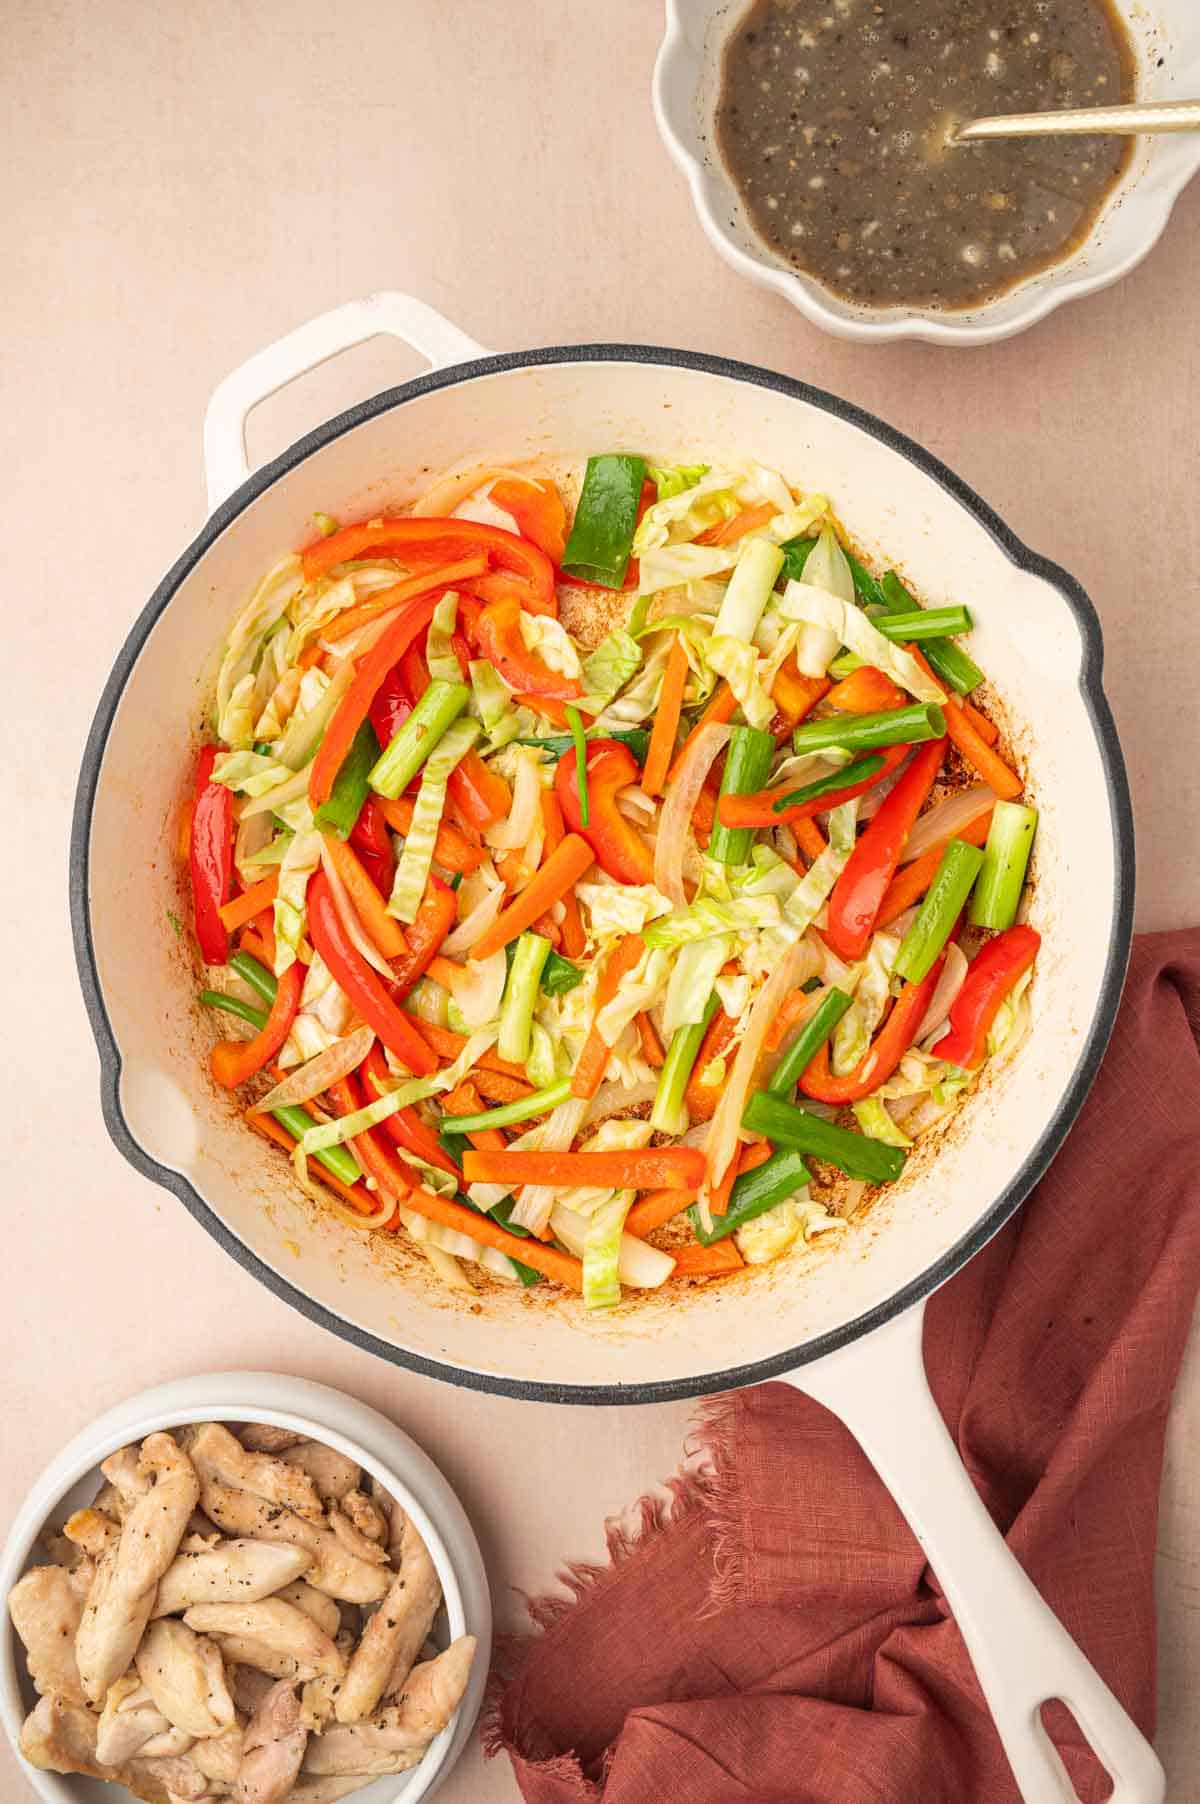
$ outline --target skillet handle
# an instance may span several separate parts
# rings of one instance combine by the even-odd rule
[[[1110,1804],[1162,1804],[1166,1780],[1154,1751],[1034,1587],[999,1533],[961,1460],[927,1384],[922,1355],[923,1306],[917,1306],[879,1330],[791,1374],[787,1379],[840,1417],[871,1460],[921,1543],[961,1632],[1025,1804],[1077,1804],[1077,1793],[1040,1719],[1039,1705],[1056,1697],[1066,1703],[1113,1782]]]
[[[218,385],[207,407],[204,425],[204,458],[209,508],[212,512],[250,476],[245,441],[246,419],[255,406],[281,388],[341,352],[381,334],[393,335],[426,358],[433,369],[487,355],[485,349],[421,300],[400,293],[384,291],[361,301],[348,303],[311,320],[249,358]]]

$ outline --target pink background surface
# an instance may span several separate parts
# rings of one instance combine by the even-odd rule
[[[520,1622],[512,1587],[545,1588],[560,1556],[597,1554],[603,1521],[676,1465],[689,1408],[576,1411],[486,1399],[396,1371],[309,1325],[240,1271],[166,1194],[132,1173],[108,1143],[97,1105],[96,1059],[74,976],[64,885],[69,812],[80,751],[98,692],[134,614],[204,518],[199,422],[214,384],[249,353],[317,312],[387,286],[419,294],[493,349],[600,339],[676,344],[762,363],[808,379],[875,410],[941,455],[1031,543],[1079,575],[1104,619],[1108,684],[1133,780],[1139,843],[1139,925],[1164,927],[1200,916],[1200,770],[1195,673],[1200,646],[1194,575],[1200,518],[1194,452],[1200,389],[1200,189],[1185,194],[1162,244],[1130,279],[1013,341],[984,351],[855,347],[819,335],[783,303],[741,283],[711,252],[653,129],[648,84],[662,17],[653,0],[607,0],[604,5],[413,0],[182,7],[123,0],[8,0],[0,65],[0,173],[7,229],[0,297],[0,450],[6,518],[0,561],[5,610],[5,1027],[11,1063],[1,1354],[6,1380],[0,1518],[5,1525],[42,1464],[91,1416],[133,1390],[175,1375],[236,1366],[288,1370],[345,1388],[391,1414],[424,1444],[462,1494],[489,1559],[501,1627]],[[1160,1548],[1163,1755],[1172,1799],[1200,1794],[1200,1731],[1188,1676],[1200,1668],[1199,1360],[1195,1348],[1173,1412]],[[328,367],[262,409],[251,436],[258,457],[416,367],[399,347],[378,341]],[[507,1768],[470,1753],[440,1795],[450,1804],[515,1797]],[[19,1804],[35,1795],[0,1748],[0,1796]]]

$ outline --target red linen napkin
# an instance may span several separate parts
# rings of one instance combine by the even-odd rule
[[[540,1635],[510,1650],[484,1733],[489,1752],[508,1751],[523,1796],[533,1804],[727,1804],[736,1799],[824,1804],[1012,1804],[1018,1795],[959,1636],[912,1534],[847,1430],[820,1406],[779,1383],[728,1394],[710,1406],[701,1431],[708,1462],[699,1476],[675,1481],[672,1507],[646,1500],[636,1532],[609,1527],[610,1566],[563,1573],[570,1595],[529,1604]],[[1100,1075],[1065,1148],[1014,1222],[929,1302],[924,1345],[932,1387],[959,1447],[1008,1543],[1075,1638],[1147,1734],[1153,1731],[1155,1700],[1154,1552],[1164,1424],[1200,1278],[1200,930],[1138,939],[1116,1030]],[[1064,1713],[1050,1724],[1085,1804],[1107,1796],[1108,1783]]]

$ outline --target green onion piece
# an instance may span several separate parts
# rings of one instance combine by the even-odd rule
[[[790,1146],[811,1157],[836,1166],[852,1178],[876,1185],[892,1181],[900,1175],[905,1163],[904,1152],[827,1121],[767,1092],[752,1093],[742,1118],[745,1127],[770,1139],[773,1144]]]
[[[623,585],[631,552],[645,472],[645,461],[640,455],[606,454],[588,459],[582,490],[561,565],[565,574],[596,585],[617,589]]]
[[[817,539],[800,537],[786,542],[779,548],[783,554],[783,563],[777,579],[777,587],[784,587],[788,581],[800,579],[808,559],[817,543]]]
[[[334,832],[339,839],[347,840],[357,821],[368,793],[370,773],[379,756],[379,744],[373,727],[368,719],[361,725],[339,770],[330,796],[317,810],[314,819],[317,826]]]
[[[865,606],[878,605],[887,606],[878,579],[868,571],[851,552],[843,550],[850,569],[856,592]]]
[[[934,672],[961,695],[968,694],[983,681],[983,673],[963,649],[955,645],[932,641],[926,656]],[[917,612],[917,601],[894,572],[888,572],[878,581],[879,599],[892,615]]]
[[[785,1097],[791,1092],[805,1069],[832,1034],[836,1026],[851,1005],[852,997],[837,987],[830,989],[818,1008],[801,1029],[796,1038],[784,1054],[771,1077],[768,1087],[770,1094]]]
[[[1015,921],[1038,818],[1036,810],[1023,804],[999,800],[995,805],[980,872],[971,901],[969,918],[972,925],[999,930],[1008,929]]]
[[[936,609],[919,609],[910,613],[897,613],[877,618],[874,622],[878,631],[889,641],[931,641],[969,632],[972,624],[968,610],[960,605]]]
[[[899,744],[914,744],[943,737],[947,731],[942,708],[932,703],[914,703],[903,707],[873,714],[855,715],[836,714],[826,718],[804,722],[793,732],[793,748],[798,753],[807,753],[837,747],[853,752],[881,749]]]
[[[456,1165],[461,1168],[465,1151],[469,1148],[470,1143],[464,1135],[446,1130],[443,1126],[439,1126],[438,1139],[443,1149]]]
[[[471,693],[466,685],[450,684],[434,680],[429,686],[369,773],[370,787],[390,799],[398,798],[444,734],[467,706]]]
[[[720,1005],[719,997],[715,992],[709,999],[700,1022],[678,1027],[672,1036],[660,1074],[650,1119],[655,1131],[666,1133],[682,1133],[687,1125],[684,1095],[707,1028]]]
[[[273,756],[273,749],[270,741],[261,741],[256,740],[252,748],[255,754],[266,756]]]
[[[853,761],[840,769],[795,790],[773,804],[771,810],[779,815],[789,808],[818,797],[839,791],[873,776],[885,764],[882,755],[876,753]]]
[[[551,996],[563,995],[576,988],[583,980],[584,974],[581,968],[551,949],[542,971],[541,988],[544,993]]]
[[[260,1031],[265,1027],[267,1017],[264,1011],[234,995],[206,989],[200,992],[199,1000],[206,1006],[223,1010],[238,1017]]]
[[[753,794],[765,784],[776,748],[772,734],[747,726],[735,727],[728,748],[720,792],[721,796]],[[730,829],[721,824],[719,813],[711,831],[709,855],[723,864],[742,865],[750,858],[754,837],[754,829]]]
[[[601,729],[587,732],[585,736],[588,740],[596,739],[615,740],[628,746],[639,764],[644,764],[648,752],[650,735],[645,729]],[[513,743],[539,748],[549,755],[556,757],[573,748],[575,741],[570,733],[540,737],[517,737]]]
[[[587,751],[586,736],[581,717],[577,709],[567,704],[563,710],[570,728],[575,757],[576,783],[580,806],[580,818],[583,828],[590,824],[589,796],[587,774]]]
[[[902,943],[893,966],[893,975],[910,982],[919,982],[928,974],[952,933],[983,862],[983,851],[953,837],[946,845],[933,880],[917,914]]]
[[[810,1180],[810,1173],[800,1154],[793,1147],[776,1150],[762,1165],[740,1175],[733,1184],[726,1213],[712,1218],[711,1228],[704,1229],[698,1206],[693,1204],[687,1212],[697,1238],[704,1245],[713,1244],[805,1188]]]
[[[344,1145],[335,1145],[316,1152],[311,1155],[332,1174],[347,1184],[357,1183],[363,1174],[361,1168],[351,1152]],[[300,1140],[305,1133],[318,1125],[314,1117],[301,1105],[292,1105],[272,1110],[272,1115],[296,1140]]]
[[[269,1005],[274,1002],[278,983],[273,974],[248,952],[238,951],[231,955],[228,965]]]
[[[827,675],[836,681],[840,681],[852,674],[856,670],[864,666],[865,660],[852,652],[844,650],[835,657],[828,666]]]
[[[465,1134],[514,1125],[554,1109],[570,1098],[570,1079],[565,1079],[512,1103],[466,1116],[444,1116],[441,1123],[441,1131],[451,1135]]]
[[[520,935],[508,974],[503,997],[497,1048],[500,1057],[523,1065],[529,1054],[532,1018],[539,991],[542,970],[551,949],[550,941],[528,930]]]
[[[882,1098],[873,1095],[853,1103],[852,1108],[860,1129],[864,1135],[888,1145],[908,1150],[914,1143],[890,1115]]]

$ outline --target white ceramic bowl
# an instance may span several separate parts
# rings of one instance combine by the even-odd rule
[[[1128,172],[1107,204],[1091,235],[1074,255],[979,309],[952,313],[911,309],[865,310],[846,303],[777,257],[755,232],[717,154],[713,127],[724,44],[747,10],[750,0],[666,0],[667,29],[655,67],[653,92],[656,121],[668,150],[687,178],[696,212],[712,245],[735,270],[790,300],[811,322],[836,335],[870,343],[911,337],[945,345],[977,345],[1008,337],[1037,322],[1067,300],[1089,294],[1116,281],[1143,260],[1165,228],[1176,196],[1200,166],[1200,134],[1137,139]],[[1200,94],[1200,4],[1192,0],[1116,0],[1127,23],[1137,62],[1137,91],[1144,100],[1192,99]]]
[[[479,1643],[465,1696],[455,1717],[432,1744],[421,1763],[406,1774],[381,1778],[354,1796],[365,1804],[413,1804],[430,1796],[454,1764],[470,1736],[482,1699],[491,1652],[492,1624],[490,1596],[479,1547],[466,1514],[447,1481],[416,1443],[382,1415],[348,1396],[314,1383],[271,1373],[235,1372],[204,1375],[171,1382],[131,1397],[92,1423],[56,1456],[27,1496],[0,1555],[0,1601],[27,1568],[42,1562],[37,1537],[46,1522],[60,1524],[71,1511],[91,1501],[102,1480],[98,1464],[113,1451],[152,1432],[204,1420],[265,1422],[303,1433],[355,1460],[395,1496],[417,1527],[428,1548],[442,1586],[449,1640],[471,1632]],[[22,1721],[37,1699],[27,1678],[22,1646],[7,1619],[0,1645],[0,1715],[15,1751]],[[89,1779],[41,1771],[21,1761],[27,1782],[47,1804],[109,1804],[132,1797],[124,1788]]]

